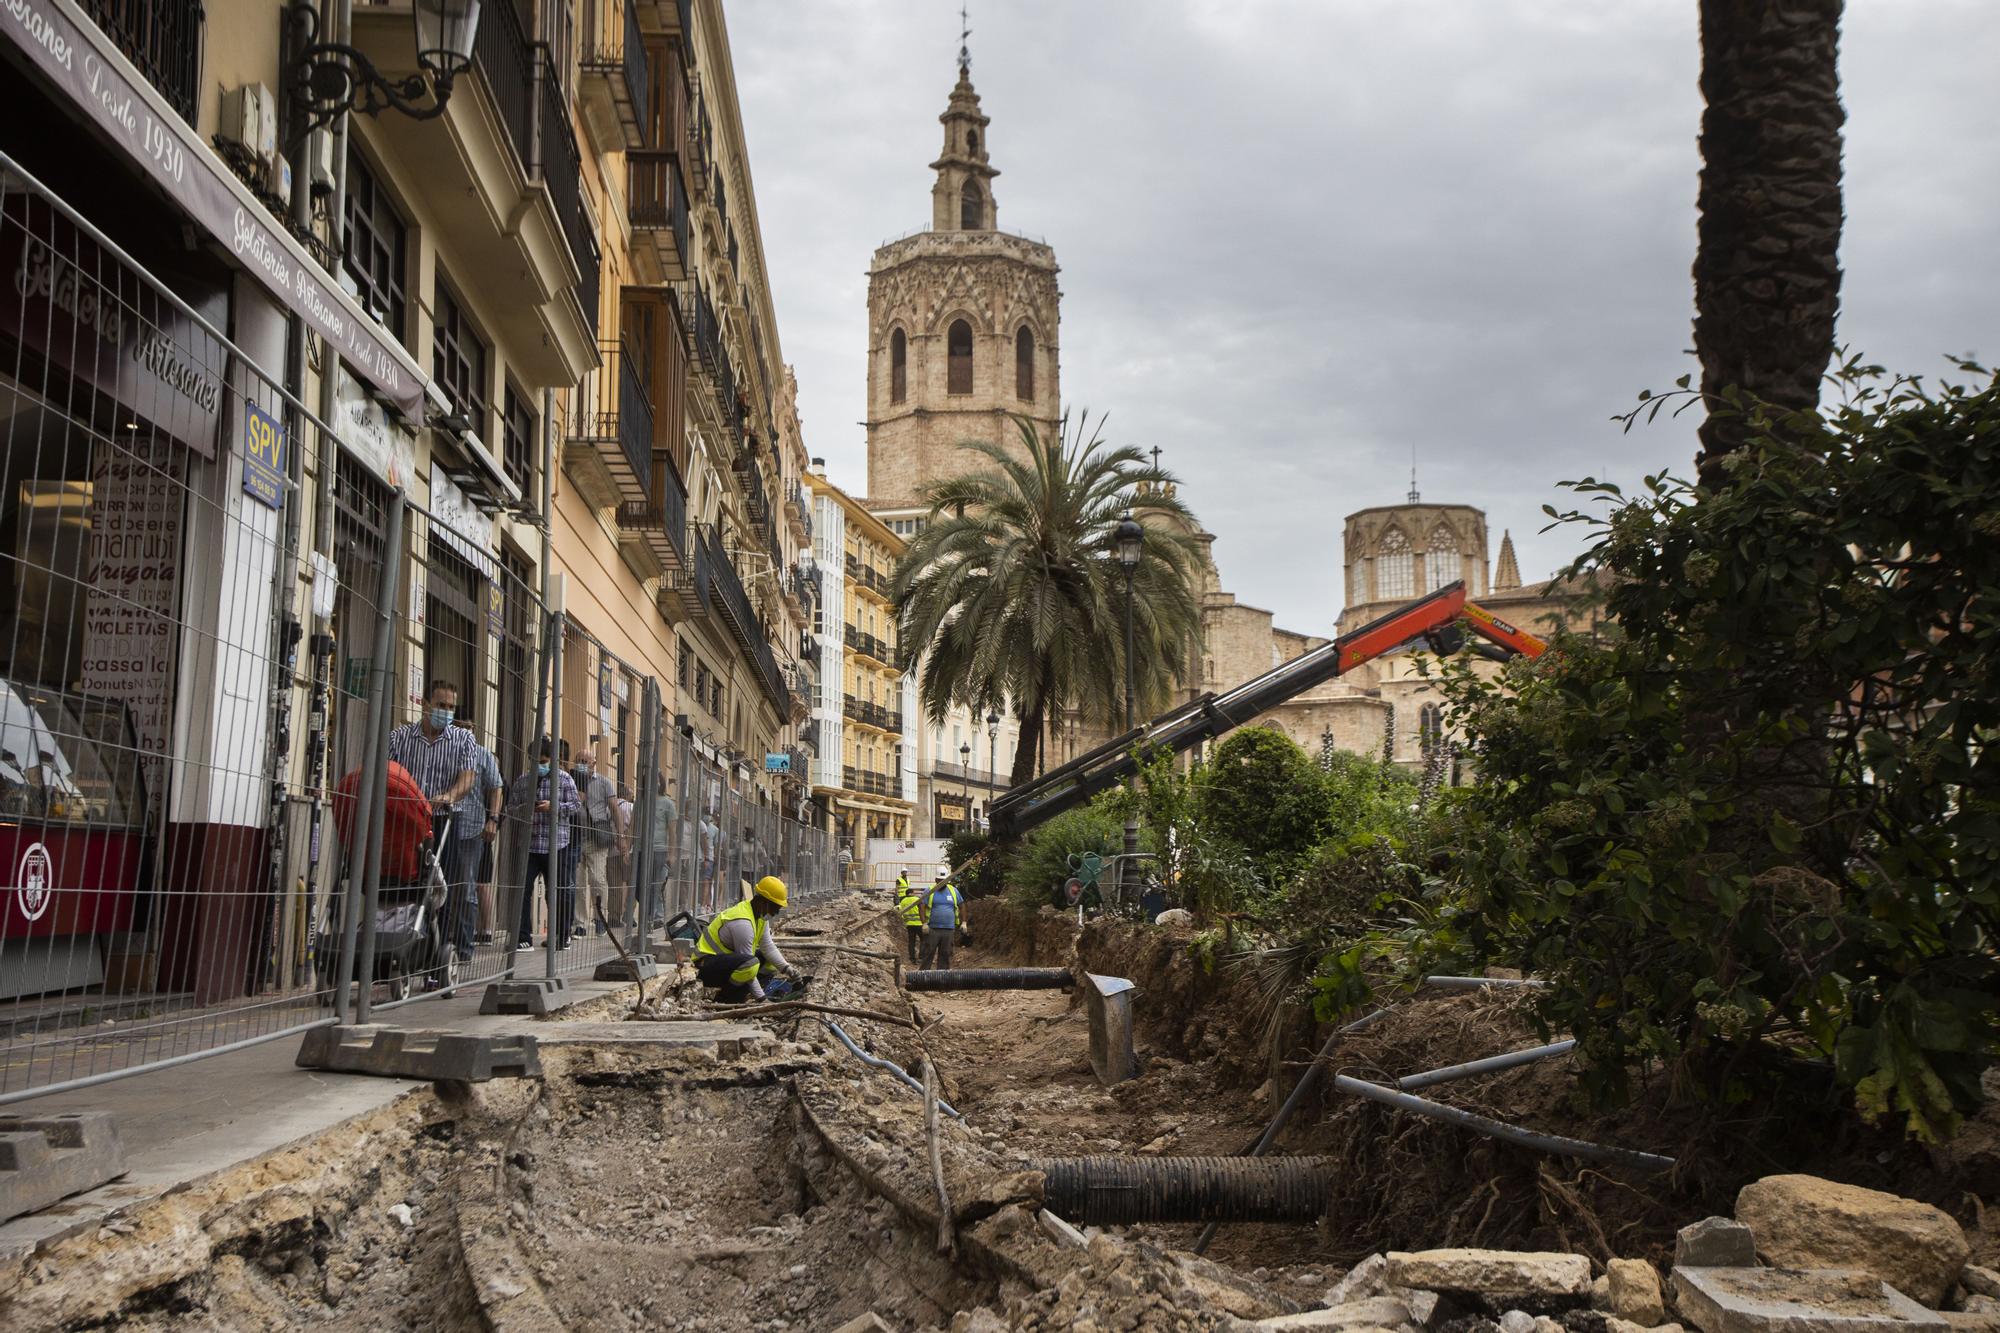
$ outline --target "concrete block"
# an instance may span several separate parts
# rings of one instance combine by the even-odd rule
[[[1102,1085],[1112,1086],[1135,1077],[1138,1071],[1133,1037],[1134,1019],[1133,1011],[1134,985],[1129,979],[1086,973],[1085,997],[1088,1020],[1088,1052],[1093,1071]]]
[[[622,957],[608,959],[598,964],[593,973],[593,980],[608,982],[635,982],[650,979],[657,975],[660,969],[655,959],[647,955],[636,955],[629,959]]]
[[[1767,1176],[1744,1187],[1736,1199],[1736,1217],[1751,1228],[1760,1258],[1773,1266],[1804,1270],[1851,1268],[1865,1271],[1926,1306],[1939,1306],[1959,1275],[1969,1253],[1969,1244],[1957,1221],[1937,1207],[1885,1192],[1800,1174]]]
[[[568,1006],[578,998],[570,993],[566,978],[556,977],[496,981],[489,984],[482,998],[479,1012],[483,1015],[500,1014],[523,1014],[542,1016]]]
[[[1408,1253],[1392,1252],[1386,1254],[1388,1286],[1435,1292],[1465,1307],[1494,1316],[1514,1308],[1531,1314],[1553,1314],[1587,1305],[1591,1288],[1590,1262],[1585,1256],[1563,1253],[1452,1249]]]
[[[1852,1270],[1813,1270],[1675,1267],[1671,1283],[1680,1315],[1705,1333],[1946,1333],[1948,1326],[1941,1317],[1870,1274]]]
[[[497,1077],[540,1078],[542,1074],[536,1037],[520,1034],[479,1036],[439,1031],[409,1031],[372,1024],[313,1028],[307,1032],[296,1060],[299,1067],[432,1081],[485,1082]]]
[[[1690,1268],[1752,1268],[1758,1264],[1753,1233],[1749,1227],[1732,1219],[1713,1216],[1681,1228],[1677,1234],[1674,1266]]]
[[[97,1187],[126,1173],[124,1149],[111,1116],[101,1111],[42,1117],[0,1115],[0,1222],[39,1210],[67,1196]]]

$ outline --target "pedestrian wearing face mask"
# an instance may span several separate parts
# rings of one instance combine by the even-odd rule
[[[552,767],[550,742],[545,738],[538,744],[535,771],[516,778],[508,793],[507,806],[510,818],[529,818],[529,854],[519,908],[515,947],[518,951],[532,949],[534,903],[546,897],[546,876],[552,847],[560,860],[571,842],[571,824],[582,805],[570,774]],[[559,870],[556,909],[549,926],[559,948],[567,948],[574,907],[574,886]]]
[[[447,922],[455,936],[451,941],[462,959],[471,957],[472,920],[459,901],[472,881],[481,831],[476,802],[469,802],[465,819],[471,827],[455,827],[454,808],[474,792],[477,782],[478,746],[471,730],[454,724],[458,694],[454,682],[439,677],[430,682],[428,703],[421,720],[396,728],[389,736],[389,758],[409,772],[432,805],[439,863],[448,885]]]

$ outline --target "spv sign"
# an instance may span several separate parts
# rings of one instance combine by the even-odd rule
[[[253,404],[245,404],[245,429],[243,445],[243,491],[273,509],[282,508],[286,489],[286,436],[283,426],[274,418]]]

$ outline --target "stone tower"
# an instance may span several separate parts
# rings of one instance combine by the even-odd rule
[[[1047,244],[999,231],[985,116],[970,79],[968,59],[961,50],[957,82],[941,117],[944,149],[931,165],[934,175],[931,227],[877,249],[869,272],[868,503],[871,510],[915,509],[926,485],[979,465],[958,447],[967,440],[997,441],[1018,452],[1021,442],[1012,415],[1026,416],[1045,440],[1055,431],[1060,413],[1057,262]]]

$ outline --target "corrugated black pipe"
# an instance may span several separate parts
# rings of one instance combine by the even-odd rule
[[[915,970],[903,973],[904,987],[910,991],[935,991],[1069,988],[1075,983],[1070,971],[1058,968],[995,968],[990,969]]]
[[[1327,1158],[1158,1157],[1144,1158],[1092,1156],[1033,1163],[1045,1176],[1045,1207],[1073,1223],[1104,1226],[1148,1222],[1309,1222],[1323,1215],[1333,1179],[1334,1162]]]

